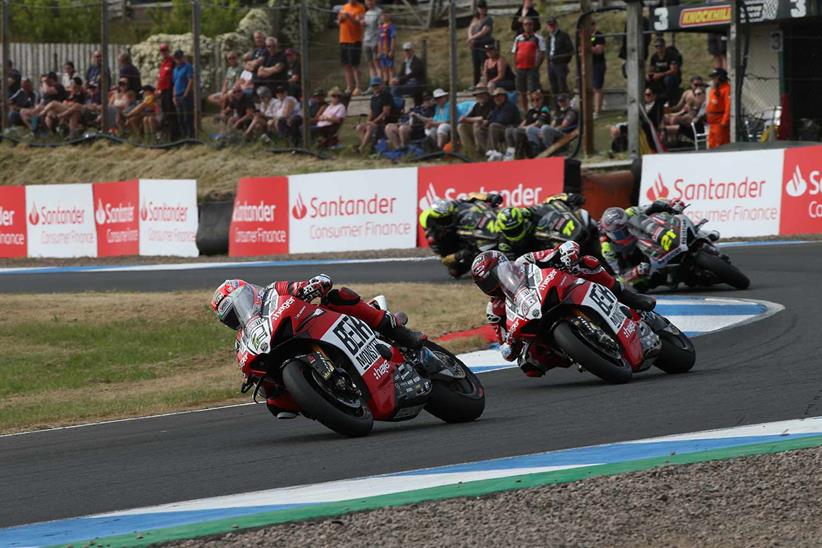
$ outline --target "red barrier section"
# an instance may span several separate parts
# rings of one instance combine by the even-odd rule
[[[807,147],[786,149],[783,171],[782,210],[780,221],[780,234],[799,234],[822,233],[822,146]]]
[[[630,198],[634,185],[634,177],[630,171],[616,171],[607,173],[601,173],[583,172],[582,177],[582,192],[586,199],[585,207],[594,218],[600,218],[603,211],[609,207],[616,206],[625,208],[630,206]]]
[[[26,211],[25,186],[0,186],[0,257],[25,257],[27,253]]]
[[[93,183],[92,187],[94,207],[94,213],[97,236],[97,253],[98,257],[112,256],[135,255],[139,254],[139,220],[137,203],[139,203],[139,184],[137,180],[122,182]]]
[[[264,178],[244,178],[239,180],[229,232],[229,256],[253,256],[287,254],[289,250],[288,234],[289,230],[289,207],[288,177],[268,177]]]

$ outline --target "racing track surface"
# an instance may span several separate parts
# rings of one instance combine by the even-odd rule
[[[752,289],[746,292],[714,291],[709,293],[771,300],[787,308],[769,319],[695,339],[699,362],[692,373],[678,377],[651,370],[627,385],[613,387],[575,371],[555,371],[541,379],[528,379],[515,369],[482,375],[489,398],[484,416],[473,424],[447,425],[425,415],[412,422],[394,424],[378,423],[369,438],[345,439],[306,419],[275,422],[264,408],[250,406],[14,436],[0,437],[0,527],[175,501],[463,462],[467,461],[822,414],[822,359],[819,354],[820,273],[822,269],[822,245],[783,246],[728,249],[733,261],[752,277]],[[372,266],[370,276],[386,279],[445,278],[429,262],[394,268],[386,265]],[[332,268],[329,273],[350,280]]]

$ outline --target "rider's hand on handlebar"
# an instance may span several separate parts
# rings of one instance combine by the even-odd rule
[[[567,241],[560,245],[559,249],[558,249],[560,261],[565,268],[570,269],[576,266],[580,258],[580,247],[578,243],[574,241]]]
[[[333,288],[333,282],[330,277],[324,274],[320,274],[313,277],[308,281],[307,285],[300,290],[299,297],[303,300],[309,301],[319,297],[323,297]]]
[[[678,214],[682,212],[690,205],[686,203],[680,198],[673,198],[670,203],[671,208]]]

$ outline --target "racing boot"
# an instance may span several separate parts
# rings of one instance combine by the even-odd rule
[[[650,311],[654,309],[656,304],[655,298],[651,296],[638,293],[630,289],[623,287],[621,283],[617,282],[611,289],[618,300],[629,307],[639,311]]]
[[[374,329],[391,340],[404,347],[417,350],[421,348],[426,337],[423,333],[410,329],[398,322],[396,316],[389,312],[385,312],[383,317]],[[407,317],[403,312],[400,318],[404,318],[407,322]]]

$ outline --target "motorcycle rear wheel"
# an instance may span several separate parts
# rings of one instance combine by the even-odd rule
[[[670,374],[678,374],[685,373],[691,370],[695,363],[696,356],[693,344],[685,334],[676,335],[666,332],[662,332],[657,334],[659,335],[662,345],[660,352],[655,361],[654,365],[663,371]]]
[[[282,373],[284,383],[288,391],[303,410],[303,414],[317,420],[330,429],[340,434],[351,437],[361,437],[367,435],[373,428],[373,416],[365,401],[360,398],[361,407],[355,413],[348,409],[343,410],[340,404],[336,405],[331,400],[323,395],[323,389],[317,386],[312,374],[312,368],[300,360],[292,360],[284,366]]]
[[[553,328],[553,336],[555,341],[565,352],[569,356],[586,370],[607,382],[614,384],[621,384],[631,381],[633,371],[627,363],[618,364],[608,359],[589,346],[588,342],[580,336],[568,322],[562,321]]]
[[[694,260],[700,267],[713,273],[720,282],[728,284],[737,289],[747,289],[750,285],[750,279],[736,267],[718,256],[702,250],[694,256]]]
[[[443,421],[451,423],[471,422],[483,414],[485,403],[485,394],[483,385],[477,377],[466,365],[450,352],[442,347],[430,341],[426,341],[424,345],[437,355],[441,359],[448,359],[452,365],[457,365],[465,374],[465,378],[461,379],[446,380],[439,378],[432,378],[432,390],[425,407],[426,411]]]

